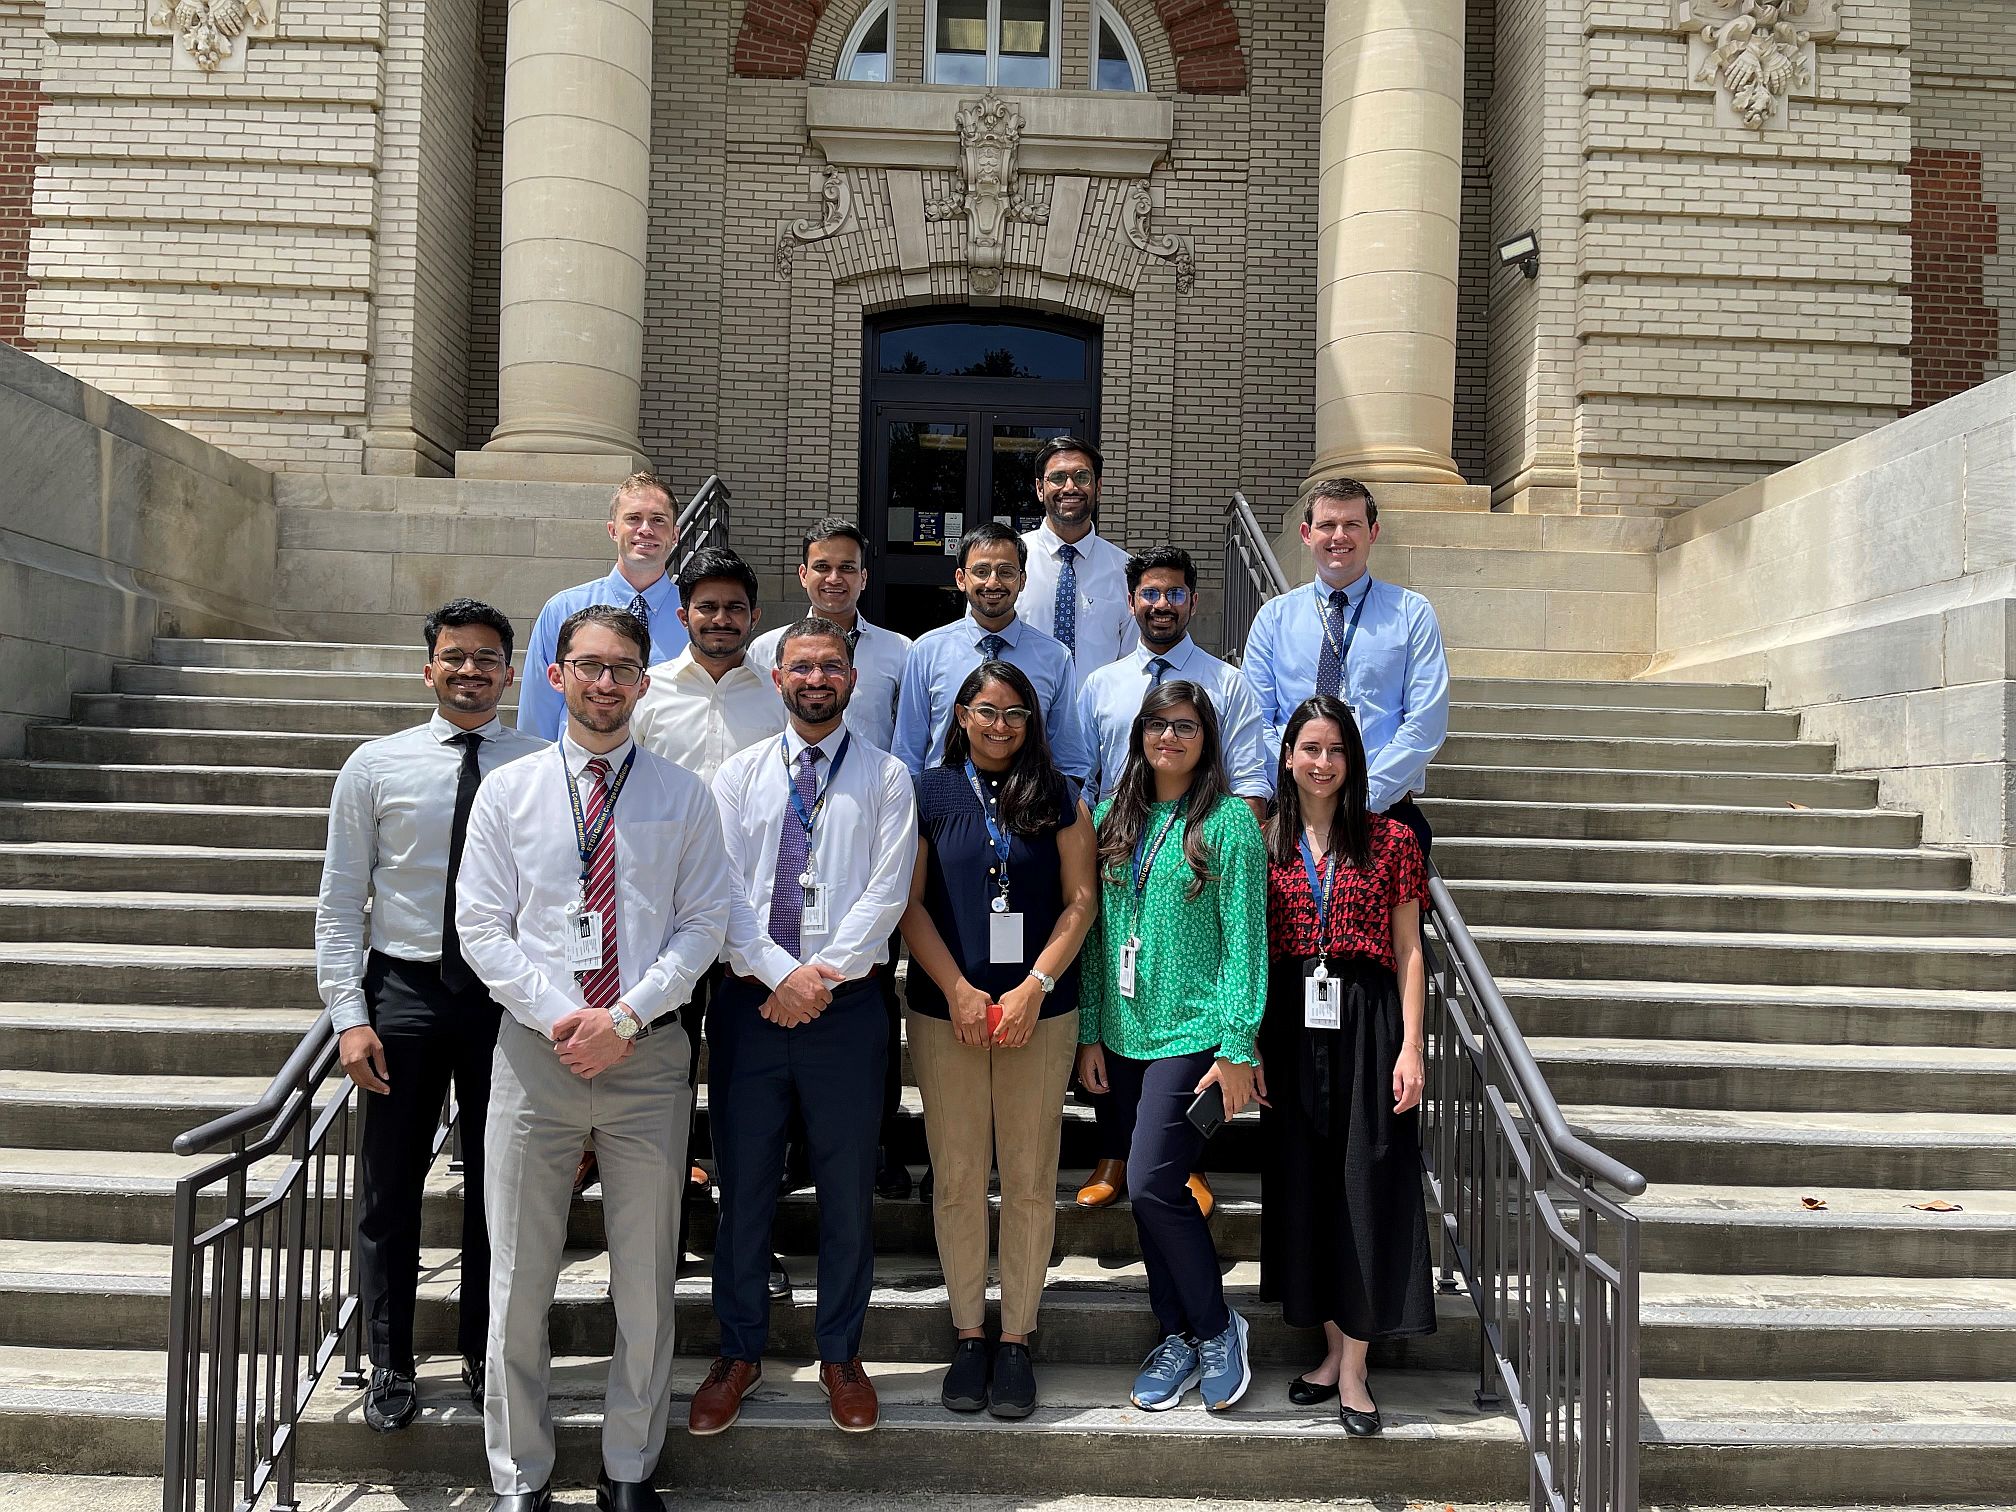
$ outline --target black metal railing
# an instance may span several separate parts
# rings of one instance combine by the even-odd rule
[[[1225,510],[1226,525],[1224,567],[1224,620],[1221,638],[1224,658],[1236,665],[1242,657],[1248,628],[1263,601],[1287,590],[1290,585],[1266,535],[1243,494],[1234,492]]]
[[[710,475],[679,513],[677,524],[677,540],[671,571],[675,579],[691,557],[703,548],[728,546],[730,538],[730,505],[733,494],[717,474]]]

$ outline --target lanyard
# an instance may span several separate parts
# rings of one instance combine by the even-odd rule
[[[1342,645],[1337,649],[1341,676],[1360,621],[1371,596],[1373,584],[1368,581],[1365,591],[1361,596],[1348,622]],[[1334,646],[1336,642],[1330,630],[1329,610],[1327,604],[1321,612],[1325,640]]]
[[[1180,811],[1180,805],[1173,807],[1152,844],[1148,845],[1145,827],[1135,847],[1132,866],[1134,935],[1138,939],[1145,886],[1157,855],[1172,830]]]
[[[618,798],[635,761],[637,748],[634,744],[621,767],[607,786],[604,805],[591,828],[586,819],[580,795],[578,779],[570,773],[567,784],[570,797],[575,836],[582,868],[581,879],[585,890],[589,878],[592,859],[613,818]]]
[[[1005,899],[1009,890],[1008,866],[1012,837],[999,826],[995,804],[986,792],[973,762],[969,759],[965,763],[965,773],[974,792],[980,802],[991,845],[997,857],[1000,896]]]
[[[1301,858],[1317,913],[1317,948],[1315,953],[1320,957],[1329,954],[1329,931],[1327,925],[1328,915],[1341,869],[1334,851],[1327,857],[1330,863],[1330,875],[1328,888],[1323,884],[1319,866],[1305,833],[1298,841]]]
[[[851,731],[843,736],[842,742],[830,761],[827,779],[817,792],[809,809],[805,804],[796,783],[786,737],[780,735],[780,749],[786,772],[791,806],[806,834],[808,842],[808,853],[815,822],[838,775],[851,746]]]

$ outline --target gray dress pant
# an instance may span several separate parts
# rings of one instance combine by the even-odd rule
[[[616,1332],[605,1395],[602,1464],[612,1481],[651,1480],[665,1438],[674,1350],[674,1308],[679,1214],[686,1178],[686,1148],[692,1103],[690,1039],[675,1023],[638,1042],[629,1058],[587,1081],[565,1067],[548,1039],[506,1014],[496,1046],[485,1153],[485,1205],[492,1245],[491,1303],[484,1418],[487,1456],[495,1493],[535,1492],[551,1480],[556,1448],[549,1404],[550,1350],[548,1322],[565,1244],[572,1181],[585,1142],[592,1142],[599,1160]]]

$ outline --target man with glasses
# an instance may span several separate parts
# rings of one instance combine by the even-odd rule
[[[1128,609],[1125,551],[1096,533],[1095,522],[1104,461],[1096,446],[1065,435],[1048,441],[1037,452],[1033,468],[1036,494],[1045,516],[1043,526],[1021,537],[1028,548],[1027,577],[1018,601],[1018,612],[1028,623],[1052,636],[1072,652],[1081,676],[1113,661],[1135,645],[1136,624]]]
[[[1015,603],[1029,556],[1026,543],[1006,527],[990,520],[968,531],[960,541],[955,582],[968,601],[968,613],[959,620],[926,633],[913,644],[898,700],[895,753],[914,775],[942,759],[956,691],[967,675],[984,660],[1000,658],[1022,670],[1037,691],[1056,766],[1066,774],[1083,779],[1091,768],[1091,754],[1077,715],[1077,678],[1070,653],[1056,639],[1020,618]]]
[[[547,1512],[556,1447],[549,1407],[549,1317],[565,1244],[571,1184],[584,1141],[592,1141],[600,1162],[615,1338],[606,1391],[596,1505],[600,1512],[664,1512],[651,1483],[665,1435],[672,1372],[677,1239],[691,1101],[691,1041],[681,1011],[724,942],[733,887],[716,811],[705,784],[679,766],[637,746],[629,729],[633,707],[648,687],[649,630],[626,610],[598,604],[575,612],[561,625],[548,681],[564,698],[568,718],[561,739],[484,784],[471,815],[456,918],[468,961],[510,1014],[499,1030],[485,1162],[486,1202],[494,1255],[484,1423],[495,1512]]]
[[[727,942],[730,973],[708,1017],[710,1097],[722,1217],[715,1245],[713,1300],[720,1327],[720,1352],[690,1404],[689,1429],[698,1436],[722,1432],[736,1422],[743,1399],[760,1381],[770,1319],[766,1271],[791,1108],[802,1109],[818,1193],[818,1290],[814,1335],[831,1420],[845,1432],[874,1429],[880,1405],[858,1355],[874,1277],[873,1208],[877,1129],[889,1026],[875,980],[889,965],[888,938],[908,904],[917,847],[914,789],[900,761],[844,728],[844,714],[855,680],[847,640],[838,626],[816,616],[789,627],[780,639],[774,679],[789,716],[787,730],[728,759],[713,783],[736,885]]]
[[[1379,534],[1377,505],[1366,486],[1350,478],[1334,478],[1315,483],[1305,500],[1301,538],[1313,556],[1314,580],[1262,604],[1249,633],[1241,667],[1259,704],[1270,748],[1278,751],[1284,728],[1298,704],[1316,692],[1338,697],[1353,709],[1366,751],[1369,808],[1408,825],[1427,856],[1433,835],[1413,796],[1425,790],[1427,767],[1448,734],[1449,674],[1436,614],[1423,595],[1371,577],[1368,558]]]
[[[678,612],[681,603],[669,572],[677,542],[677,510],[669,487],[653,473],[640,470],[616,485],[606,530],[616,550],[616,566],[606,577],[556,593],[543,607],[528,641],[526,663],[528,674],[521,692],[516,727],[548,741],[558,738],[565,716],[563,695],[547,678],[561,624],[577,610],[593,605],[608,605],[625,609],[646,626],[651,638],[647,666],[673,659],[689,641]]]
[[[418,1412],[413,1325],[419,1273],[422,1193],[446,1092],[453,1084],[468,1161],[464,1179],[458,1333],[464,1386],[481,1405],[491,1256],[483,1215],[482,1153],[500,1009],[464,960],[454,921],[457,881],[471,809],[484,776],[541,748],[541,742],[501,724],[495,709],[511,681],[512,623],[488,604],[465,598],[444,605],[425,620],[423,681],[438,705],[425,724],[363,744],[344,762],[333,791],[315,931],[318,987],[338,1039],[340,1064],[363,1093],[357,1231],[360,1302],[372,1372],[363,1405],[366,1423],[382,1433],[405,1428]]]

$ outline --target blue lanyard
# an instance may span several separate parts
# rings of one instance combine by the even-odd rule
[[[965,773],[974,792],[980,803],[990,842],[998,861],[999,894],[1006,899],[1009,890],[1008,867],[1012,837],[999,826],[994,800],[985,791],[974,763],[970,759],[965,762]]]
[[[570,797],[577,848],[582,867],[581,879],[585,889],[589,879],[593,856],[613,819],[618,797],[634,764],[638,748],[633,744],[621,767],[607,786],[604,806],[591,828],[586,820],[579,790],[578,778],[569,772],[567,784]]]
[[[830,761],[827,778],[808,810],[797,787],[786,736],[780,735],[780,752],[784,761],[791,806],[806,834],[809,846],[816,820],[837,777],[851,746],[851,731],[843,736],[842,742]]]
[[[1361,619],[1370,598],[1374,584],[1369,580],[1349,620],[1339,654],[1340,678],[1344,667],[1348,662],[1348,655]],[[1329,627],[1329,610],[1326,602],[1319,611],[1326,641],[1333,641]]]
[[[1148,845],[1145,827],[1136,844],[1132,866],[1132,879],[1137,921],[1139,916],[1139,906],[1149,874],[1156,858],[1179,816],[1180,806],[1172,809],[1152,845]]]
[[[1329,955],[1329,934],[1327,922],[1330,907],[1340,870],[1334,850],[1327,858],[1330,863],[1329,887],[1325,887],[1321,879],[1321,872],[1306,834],[1298,839],[1298,846],[1317,914],[1317,956]]]

